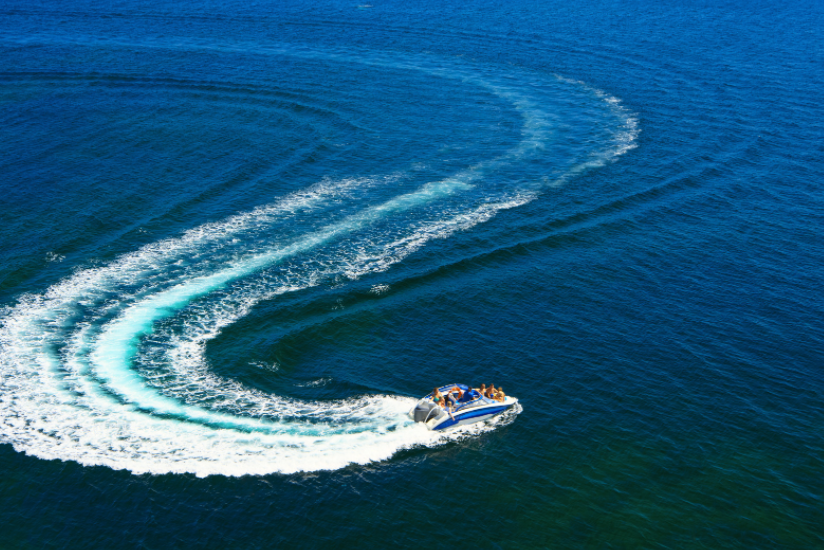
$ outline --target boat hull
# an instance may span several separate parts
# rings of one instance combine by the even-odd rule
[[[508,397],[507,402],[502,403],[498,406],[485,407],[481,409],[471,410],[464,413],[453,413],[454,419],[447,415],[446,418],[431,420],[427,423],[427,427],[431,430],[438,431],[454,428],[488,420],[510,409],[517,403],[517,399]]]

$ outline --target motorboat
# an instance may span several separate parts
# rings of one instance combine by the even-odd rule
[[[409,411],[408,415],[411,420],[422,423],[430,430],[442,430],[487,420],[512,408],[518,403],[518,399],[507,395],[502,402],[482,395],[477,391],[464,384],[449,384],[437,389],[446,399],[450,394],[456,401],[455,407],[448,411],[433,401],[433,392],[420,399],[414,407]]]

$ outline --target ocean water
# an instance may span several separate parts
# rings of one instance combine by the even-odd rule
[[[818,2],[585,2],[271,2],[9,1],[0,5],[0,524],[0,548],[316,548],[448,546],[490,548],[824,548],[824,374],[824,260],[824,7]],[[489,423],[435,435],[404,416],[420,395],[451,381],[500,385],[522,405]]]

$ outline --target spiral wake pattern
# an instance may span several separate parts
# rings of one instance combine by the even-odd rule
[[[201,476],[325,470],[386,459],[402,449],[440,444],[471,431],[491,430],[518,414],[451,434],[434,434],[406,419],[412,397],[376,393],[332,400],[305,400],[272,394],[216,372],[207,355],[207,343],[262,302],[327,284],[346,284],[390,270],[411,255],[493,219],[498,213],[539,200],[552,201],[552,190],[615,159],[635,146],[639,122],[617,99],[581,83],[553,75],[439,59],[370,52],[256,47],[254,54],[281,68],[276,82],[222,81],[141,73],[139,65],[130,73],[26,71],[5,73],[4,87],[22,93],[36,85],[71,95],[94,90],[105,104],[126,96],[153,109],[153,93],[187,106],[187,115],[206,121],[212,112],[233,112],[232,134],[218,127],[225,147],[242,151],[245,131],[270,134],[290,146],[280,153],[281,164],[311,164],[317,156],[350,155],[361,145],[353,137],[390,132],[431,152],[432,115],[441,116],[443,145],[427,159],[408,159],[381,172],[381,163],[392,151],[376,151],[377,160],[355,175],[320,174],[314,184],[287,192],[265,204],[190,228],[98,265],[82,267],[43,291],[27,294],[3,312],[0,333],[0,439],[31,455],[146,473],[188,472]],[[360,79],[393,82],[381,90],[394,114],[391,124],[358,107]],[[171,58],[176,48],[221,60],[243,54],[243,49],[181,44],[107,44],[108,49],[161,50]],[[304,80],[321,73],[337,77],[322,94]],[[449,102],[454,93],[462,95],[461,109],[478,109],[470,124]],[[94,146],[101,148],[118,129],[109,127]],[[140,112],[127,125],[141,126]]]

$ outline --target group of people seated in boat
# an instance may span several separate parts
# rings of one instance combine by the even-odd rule
[[[505,401],[505,394],[500,387],[496,389],[493,383],[487,388],[486,384],[481,384],[480,388],[474,388],[464,391],[456,386],[452,387],[443,394],[436,387],[432,394],[434,402],[450,412],[454,409],[458,402],[466,402],[473,401],[482,397],[501,402]]]

